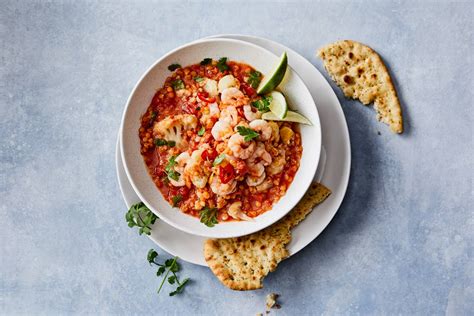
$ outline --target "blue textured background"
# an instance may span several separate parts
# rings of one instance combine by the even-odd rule
[[[236,4],[208,2],[121,3],[1,1],[0,13],[1,50],[0,159],[0,224],[1,253],[0,314],[217,314],[252,315],[263,310],[265,295],[272,291],[282,294],[282,308],[274,313],[281,315],[316,314],[438,314],[465,315],[474,313],[473,212],[473,29],[474,7],[472,3],[399,2],[370,4],[366,1],[355,3],[329,2]],[[265,280],[265,289],[253,292],[233,292],[224,288],[207,268],[184,264],[183,275],[192,276],[193,282],[182,296],[170,299],[166,294],[156,295],[158,280],[144,258],[152,242],[127,227],[123,217],[125,210],[116,179],[114,153],[117,131],[126,98],[145,69],[164,53],[183,43],[216,33],[242,33],[266,37],[280,42],[298,51],[322,71],[321,62],[313,55],[316,49],[326,43],[347,38],[366,42],[380,53],[389,66],[402,100],[406,131],[402,136],[392,135],[386,126],[376,122],[372,111],[352,101],[347,101],[333,84],[347,117],[352,143],[352,175],[345,201],[333,221],[320,237],[304,250],[285,262]]]

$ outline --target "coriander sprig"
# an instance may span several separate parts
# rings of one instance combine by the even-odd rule
[[[253,89],[257,89],[261,81],[262,75],[259,71],[254,71],[256,70],[249,72],[249,78],[248,76],[247,82]]]
[[[169,178],[175,181],[178,181],[181,174],[179,172],[175,171],[173,167],[176,165],[176,155],[172,155],[174,156],[171,156],[166,166],[165,167],[165,171],[168,177]]]
[[[180,271],[180,266],[178,262],[177,263],[178,257],[176,256],[171,259],[167,259],[164,263],[160,263],[155,260],[158,256],[158,253],[154,249],[150,249],[147,255],[147,259],[149,263],[158,266],[157,275],[158,277],[163,275],[163,277],[157,292],[159,294],[166,280],[170,285],[178,284],[177,288],[173,291],[169,293],[169,296],[173,296],[179,294],[183,292],[184,288],[189,282],[189,278],[187,278],[182,281],[180,281],[176,273]],[[173,275],[169,276],[170,272]]]
[[[206,206],[200,212],[200,222],[204,224],[209,227],[214,227],[218,222],[217,217],[217,213],[218,209],[216,208],[210,208]]]
[[[227,64],[227,57],[223,57],[219,59],[217,64],[216,66],[219,70],[220,72],[224,72],[229,69],[229,66]]]
[[[131,206],[125,216],[127,222],[130,228],[135,227],[139,227],[139,234],[141,235],[144,233],[149,236],[151,232],[151,225],[153,225],[158,218],[142,201]]]
[[[255,131],[253,129],[242,126],[238,126],[237,129],[238,133],[242,136],[244,136],[244,141],[249,141],[259,136],[259,134]]]
[[[262,99],[255,101],[254,101],[250,104],[257,109],[259,111],[264,113],[270,111],[269,107],[272,100],[272,96],[263,96]]]

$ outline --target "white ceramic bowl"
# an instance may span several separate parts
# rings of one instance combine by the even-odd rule
[[[183,213],[178,208],[172,208],[164,198],[153,182],[148,172],[140,152],[140,143],[138,135],[141,115],[146,111],[157,89],[161,87],[167,77],[171,74],[167,67],[174,62],[186,66],[197,63],[207,57],[217,59],[221,57],[226,57],[230,60],[246,63],[265,74],[269,73],[277,62],[279,58],[265,49],[250,43],[237,40],[225,39],[210,39],[184,45],[170,52],[158,60],[140,79],[130,95],[122,118],[121,135],[121,153],[127,175],[135,191],[140,198],[158,217],[176,228],[191,234],[214,238],[225,238],[241,236],[258,231],[274,223],[288,213],[302,197],[311,183],[319,161],[321,146],[321,133],[319,117],[315,104],[308,90],[299,76],[289,66],[283,81],[278,88],[284,93],[291,108],[301,113],[312,122],[312,126],[300,125],[303,151],[299,169],[286,194],[274,205],[272,209],[259,216],[253,221],[237,221],[221,223],[211,228],[204,225],[198,219]]]

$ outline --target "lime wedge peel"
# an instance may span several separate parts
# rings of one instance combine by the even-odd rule
[[[285,118],[280,118],[272,112],[267,112],[262,115],[262,119],[266,120],[277,121],[281,121],[294,122],[303,124],[308,125],[312,125],[312,124],[307,118],[300,114],[296,112],[288,110]]]
[[[286,100],[283,94],[278,91],[273,91],[268,94],[272,98],[269,107],[270,111],[278,117],[278,118],[283,119],[287,116],[288,108]]]
[[[288,63],[288,59],[285,51],[281,56],[279,62],[270,74],[264,78],[260,84],[257,90],[257,94],[265,94],[269,93],[275,89],[279,85],[283,79],[286,72],[287,67]]]

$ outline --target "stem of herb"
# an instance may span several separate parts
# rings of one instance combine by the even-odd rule
[[[175,265],[177,259],[178,259],[177,255],[176,257],[174,257],[173,261],[170,266],[169,266],[167,271],[161,283],[157,293],[161,293],[160,292],[163,286],[165,281],[166,281],[170,271],[171,271],[171,267],[173,267],[174,263]]]

